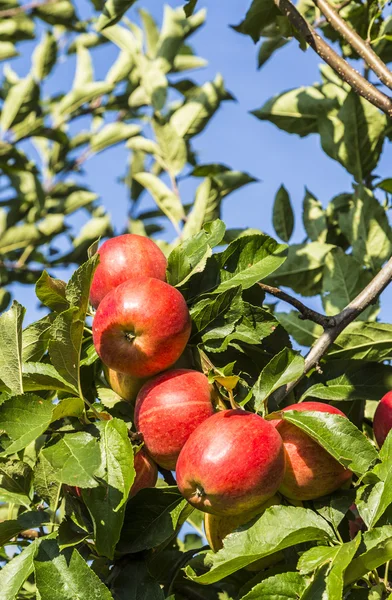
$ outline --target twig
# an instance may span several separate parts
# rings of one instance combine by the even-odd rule
[[[392,89],[392,73],[386,65],[368,44],[354,31],[331,5],[327,0],[312,0],[318,9],[323,13],[327,20],[337,33],[341,35],[367,64],[385,85]]]
[[[0,12],[0,18],[12,17],[22,13],[30,11],[45,5],[52,4],[58,0],[44,0],[41,2],[35,0],[30,3],[13,8],[7,9]]]
[[[278,389],[273,395],[274,401],[278,404],[289,394],[303,377],[316,366],[342,331],[364,311],[368,306],[372,304],[392,280],[392,257],[374,278],[355,299],[351,302],[338,314],[334,316],[335,322],[334,327],[327,328],[314,344],[305,358],[304,371],[300,378]]]
[[[392,99],[382,92],[369,82],[353,68],[325,42],[303,17],[290,0],[274,0],[275,4],[304,38],[305,40],[322,59],[358,94],[380,109],[390,117],[392,117]]]
[[[335,324],[335,317],[326,316],[305,306],[302,302],[291,296],[279,288],[270,286],[259,282],[260,288],[267,293],[271,294],[275,297],[288,303],[297,309],[300,313],[302,320],[310,320],[320,325],[325,329],[329,327],[333,327]]]

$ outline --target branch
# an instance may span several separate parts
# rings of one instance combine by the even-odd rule
[[[58,0],[44,0],[40,2],[36,0],[34,0],[31,2],[17,7],[4,10],[0,12],[0,19],[3,18],[16,16],[21,13],[27,12],[46,5],[51,4]]]
[[[335,317],[328,317],[309,308],[300,301],[278,288],[267,285],[259,282],[258,284],[262,290],[274,296],[275,297],[288,303],[297,309],[300,313],[303,320],[310,320],[320,325],[325,329],[332,327],[335,323]]]
[[[314,3],[324,15],[335,31],[341,35],[367,64],[385,85],[392,89],[392,73],[386,65],[374,51],[346,22],[333,7],[329,4],[328,0],[313,0]]]
[[[392,280],[392,257],[374,278],[355,299],[346,306],[339,314],[334,317],[335,323],[334,327],[327,328],[317,341],[316,341],[305,358],[305,365],[303,374],[300,378],[278,389],[274,396],[274,401],[278,404],[287,396],[304,376],[315,367],[317,366],[320,360],[343,330],[363,312],[368,306],[372,304]]]
[[[275,4],[304,38],[305,40],[322,59],[359,95],[363,97],[390,117],[392,117],[392,99],[374,86],[355,70],[322,39],[303,17],[290,0],[274,0]]]

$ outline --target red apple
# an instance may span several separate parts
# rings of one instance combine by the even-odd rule
[[[312,500],[329,494],[338,489],[351,478],[352,473],[338,462],[314,440],[306,433],[294,425],[286,421],[278,419],[270,422],[274,425],[282,438],[286,455],[286,469],[284,478],[279,490],[286,497],[293,500]],[[305,402],[291,405],[283,409],[282,413],[288,410],[305,411],[317,411],[346,416],[338,409],[322,402]]]
[[[151,278],[144,278],[125,282],[107,294],[98,307],[93,323],[93,341],[97,352],[104,364],[115,370],[138,378],[149,377],[170,367],[181,355],[189,339],[191,328],[190,316],[185,300],[179,291],[165,282]]]
[[[142,489],[151,487],[155,487],[158,477],[158,471],[157,466],[142,447],[135,455],[134,460],[135,478],[130,491],[129,497],[131,498],[137,494]]]
[[[134,402],[140,389],[147,380],[144,378],[136,378],[131,376],[114,370],[104,365],[103,368],[106,380],[113,391],[126,401],[130,402]]]
[[[205,375],[195,370],[183,369],[174,369],[161,374],[148,381],[142,388],[138,394],[135,406],[135,421],[136,429],[142,433],[145,446],[152,458],[162,467],[171,470],[175,469],[178,456],[188,437],[202,422],[213,414],[214,410],[211,397],[213,389]]]
[[[165,256],[156,244],[149,238],[133,234],[124,234],[105,241],[98,252],[100,261],[94,275],[90,291],[90,302],[96,309],[106,294],[128,280],[143,277],[154,277],[165,282],[167,261]]]
[[[190,435],[179,456],[176,469],[178,487],[185,498],[194,506],[204,512],[220,515],[234,515],[254,510],[274,495],[283,480],[285,465],[285,459],[282,440],[274,427],[260,416],[240,409],[220,411],[208,418]]]
[[[373,426],[374,433],[379,447],[382,446],[389,432],[392,427],[392,391],[384,395],[380,401],[377,407],[376,411],[374,415]]]

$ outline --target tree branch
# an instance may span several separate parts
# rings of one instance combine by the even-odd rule
[[[313,0],[314,4],[318,7],[335,31],[341,35],[367,64],[385,85],[392,89],[392,73],[385,64],[374,51],[346,22],[333,7],[329,4],[328,0]]]
[[[327,352],[330,347],[343,330],[363,312],[367,307],[373,303],[392,280],[392,257],[374,278],[355,299],[346,306],[339,314],[334,317],[335,323],[334,327],[327,328],[324,332],[311,348],[305,359],[304,373],[299,379],[279,388],[273,396],[276,403],[279,404],[294,388],[303,377],[310,371],[317,366],[320,360]]]
[[[335,317],[326,316],[305,306],[302,302],[291,296],[279,288],[273,287],[259,282],[258,284],[262,290],[281,300],[286,302],[296,308],[300,313],[302,320],[310,320],[320,325],[325,329],[334,325],[335,325]]]
[[[331,48],[309,24],[291,2],[290,0],[274,0],[275,4],[284,15],[288,18],[290,22],[304,38],[305,40],[322,59],[359,95],[363,97],[390,117],[392,117],[392,99],[388,96],[379,90],[362,76]]]

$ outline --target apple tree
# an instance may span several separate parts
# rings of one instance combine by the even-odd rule
[[[313,85],[283,91],[253,111],[253,118],[273,123],[278,129],[296,136],[318,135],[323,152],[349,173],[352,184],[324,205],[308,191],[301,207],[306,240],[293,240],[294,212],[288,191],[282,185],[274,199],[272,219],[276,239],[255,228],[229,229],[221,219],[222,202],[234,191],[240,198],[259,174],[239,171],[216,160],[211,165],[201,162],[193,146],[222,104],[235,99],[221,75],[196,85],[190,72],[205,65],[190,39],[206,20],[206,11],[192,0],[177,8],[162,5],[162,21],[158,25],[142,4],[134,21],[126,16],[134,0],[90,0],[88,18],[80,18],[78,1],[44,0],[23,4],[16,0],[0,0],[0,59],[4,64],[1,87],[0,142],[0,600],[193,600],[320,599],[380,600],[392,596],[392,454],[391,413],[387,401],[380,423],[384,435],[373,433],[373,417],[382,397],[392,390],[392,325],[379,319],[382,293],[392,279],[392,231],[389,220],[392,181],[376,174],[384,146],[392,140],[392,71],[392,18],[386,2],[374,0],[253,0],[234,30],[256,42],[260,68],[288,43],[300,64],[305,50],[320,55],[320,79]],[[175,472],[159,466],[159,479],[130,494],[138,468],[135,450],[144,444],[135,422],[133,405],[107,375],[93,342],[94,312],[88,299],[103,240],[126,232],[153,239],[167,258],[166,281],[182,295],[193,323],[186,351],[187,368],[206,374],[221,411],[232,407],[278,423],[277,432],[288,427],[312,449],[312,457],[334,465],[338,490],[325,494],[322,487],[309,498],[292,498],[282,486],[263,513],[231,523],[218,544],[203,514],[180,493]],[[115,231],[97,190],[87,184],[84,168],[90,157],[122,144],[128,161],[107,177],[120,178],[130,194],[122,231]],[[77,57],[72,87],[48,92],[47,82],[60,65]],[[117,49],[117,57],[102,80],[94,77],[94,51],[103,45]],[[43,317],[24,325],[23,290],[34,286]],[[30,72],[22,78],[8,61],[25,51],[23,42],[35,40]],[[253,460],[233,435],[233,451],[248,469]],[[189,182],[196,193],[185,201],[180,189]],[[328,411],[318,409],[302,410],[308,401],[326,404]],[[80,229],[75,226],[81,214],[88,217]]]

